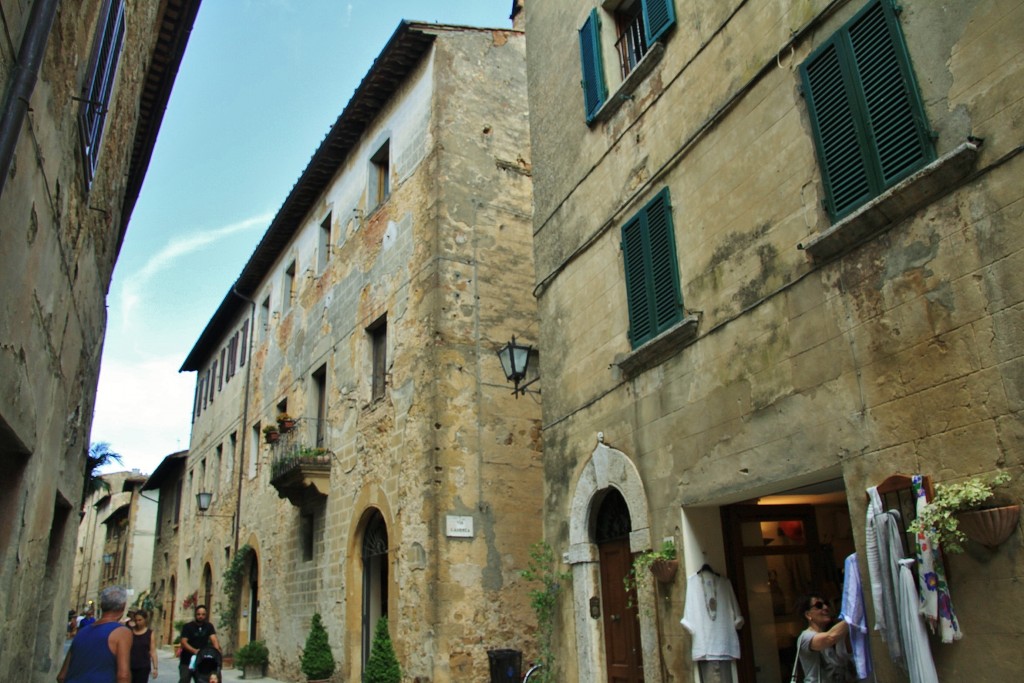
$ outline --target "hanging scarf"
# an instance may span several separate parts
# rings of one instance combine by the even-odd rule
[[[950,643],[961,638],[962,634],[953,607],[945,574],[940,547],[922,531],[916,534],[916,556],[918,564],[918,575],[920,611],[925,618],[932,633],[939,632],[943,643]],[[927,502],[922,477],[915,474],[912,478],[912,486],[915,499],[917,515],[920,515]]]
[[[892,511],[886,512],[876,486],[867,489],[868,501],[866,527],[866,550],[873,603],[875,608],[875,630],[879,632],[888,649],[891,659],[901,668],[905,668],[896,601],[898,577],[898,561],[903,558],[900,536],[902,530],[896,518],[899,514]]]

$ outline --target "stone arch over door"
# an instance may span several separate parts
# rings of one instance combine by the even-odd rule
[[[601,620],[592,618],[589,610],[590,598],[600,594],[600,570],[598,549],[591,532],[598,505],[607,489],[614,488],[621,494],[628,508],[632,527],[630,535],[630,551],[635,554],[652,548],[646,492],[638,471],[632,461],[623,453],[604,444],[603,434],[599,432],[597,445],[577,477],[570,505],[568,562],[571,568],[573,587],[573,605],[576,640],[578,680],[601,682],[607,680]],[[645,682],[662,683],[656,620],[652,608],[653,597],[648,591],[639,590],[641,642]]]

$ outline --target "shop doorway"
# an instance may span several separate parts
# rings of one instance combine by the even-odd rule
[[[842,591],[844,559],[854,548],[849,512],[841,479],[798,490],[721,508],[728,575],[733,578],[737,600],[746,622],[740,633],[741,658],[738,664],[739,683],[788,683],[796,653],[796,639],[807,623],[795,604],[803,594],[812,593],[837,602]]]

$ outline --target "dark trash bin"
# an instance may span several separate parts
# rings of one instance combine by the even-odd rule
[[[495,649],[488,652],[490,671],[490,683],[519,683],[521,675],[522,652],[514,649]]]

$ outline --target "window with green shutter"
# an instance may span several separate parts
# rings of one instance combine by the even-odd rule
[[[600,20],[595,8],[579,31],[579,37],[582,71],[582,85],[584,96],[587,123],[591,122],[607,98],[607,89],[601,55],[600,36]]]
[[[801,66],[801,74],[825,189],[827,210],[834,221],[840,219],[934,159],[931,137],[903,38],[891,0],[873,0],[814,52]]]
[[[620,64],[620,75],[624,82],[652,47],[676,24],[674,0],[624,0],[612,11],[606,12],[611,19],[615,35],[614,48],[618,55]],[[581,85],[583,90],[587,124],[592,123],[608,99],[608,89],[602,56],[601,15],[595,7],[579,30],[582,76]]]
[[[669,191],[666,187],[622,227],[622,245],[630,326],[629,336],[634,349],[668,329],[682,318],[683,308],[679,282]]]

